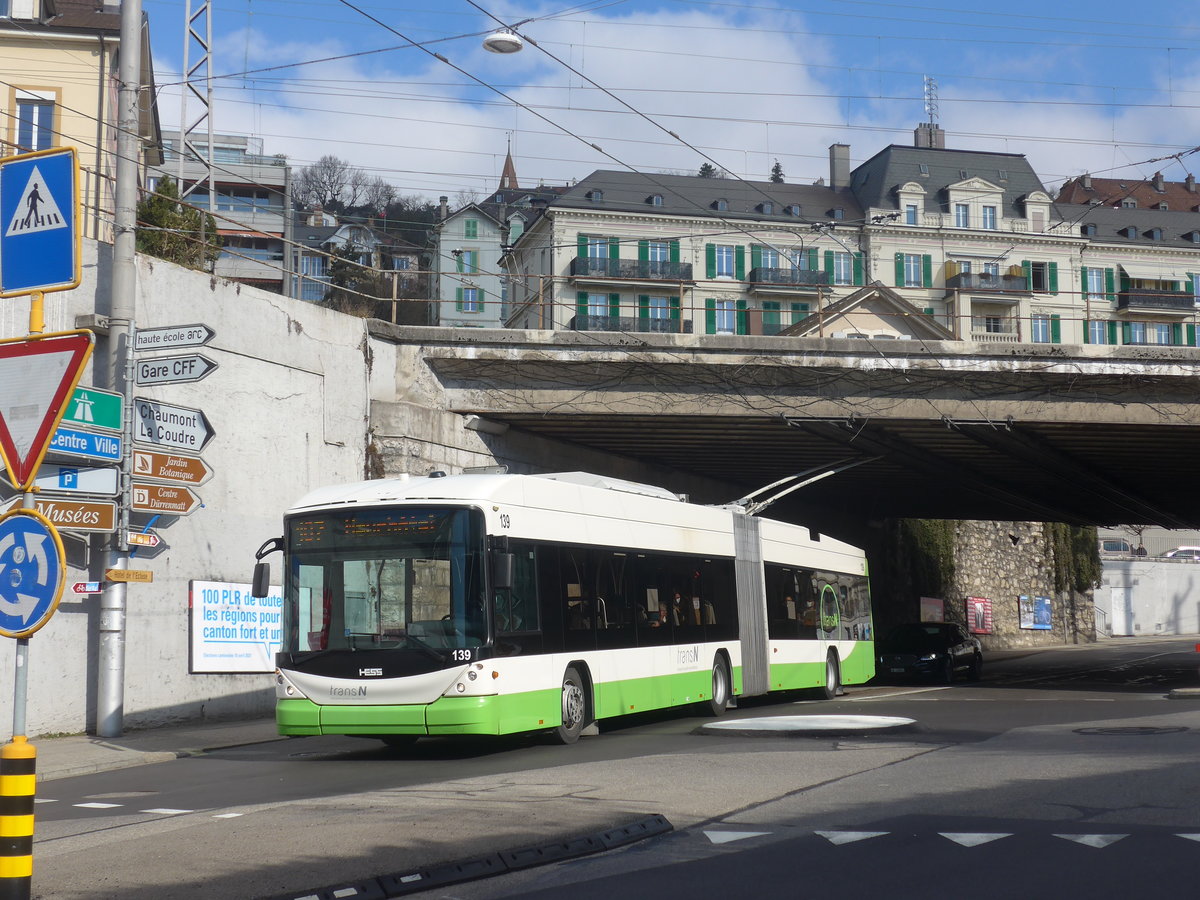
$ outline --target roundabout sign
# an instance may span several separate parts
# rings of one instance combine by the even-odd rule
[[[49,519],[34,509],[13,509],[0,517],[0,635],[13,638],[26,638],[42,627],[55,612],[63,591],[65,574],[63,546],[59,534]]]

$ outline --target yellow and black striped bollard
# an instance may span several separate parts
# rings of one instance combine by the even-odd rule
[[[31,897],[32,855],[34,816],[36,749],[23,735],[16,735],[11,742],[0,747],[0,900],[27,900]]]

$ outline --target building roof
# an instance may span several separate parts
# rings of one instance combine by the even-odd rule
[[[1171,211],[1196,211],[1200,204],[1200,191],[1193,176],[1184,181],[1168,181],[1162,178],[1160,172],[1147,179],[1129,178],[1096,178],[1089,175],[1084,175],[1069,179],[1060,188],[1057,199],[1060,203],[1081,204],[1094,203],[1109,206],[1119,206],[1124,200],[1133,200],[1139,208],[1153,209],[1165,202]]]
[[[116,35],[120,30],[120,12],[118,3],[106,3],[101,0],[41,0],[43,13],[40,20],[15,20],[9,17],[0,17],[0,30],[14,30],[23,32],[31,30],[70,31],[79,31],[94,35],[98,32]]]
[[[296,243],[314,250],[318,250],[335,238],[343,230],[353,228],[365,230],[373,236],[379,246],[391,252],[411,253],[416,254],[420,253],[420,248],[407,241],[362,223],[348,222],[332,226],[325,225],[309,226],[301,221],[295,225],[294,239]]]
[[[780,331],[779,336],[813,337],[823,332],[827,335],[839,330],[839,325],[847,320],[856,310],[864,309],[883,320],[899,326],[903,335],[920,340],[954,340],[954,335],[931,316],[923,314],[896,292],[879,281],[875,281]]]
[[[703,177],[696,175],[647,174],[599,169],[579,182],[550,204],[555,209],[574,208],[629,213],[715,217],[740,220],[777,221],[781,224],[824,222],[836,217],[832,210],[842,209],[842,218],[851,222],[862,219],[862,209],[849,191],[821,185],[804,185]],[[762,212],[762,204],[769,201],[775,205],[772,213]],[[717,200],[726,200],[727,210],[717,211]],[[790,214],[788,207],[799,206],[799,216]],[[663,199],[661,205],[653,205],[652,198],[657,195]],[[590,199],[595,191],[601,191],[602,199]]]
[[[1200,211],[1168,211],[1149,208],[1124,208],[1093,204],[1070,204],[1059,202],[1055,207],[1064,222],[1069,224],[1072,233],[1086,237],[1091,241],[1127,245],[1132,247],[1157,248],[1186,248],[1194,252],[1200,248]],[[1153,228],[1161,229],[1161,237],[1156,239],[1150,234]],[[1095,226],[1095,233],[1086,233],[1084,228],[1089,225]]]
[[[939,204],[942,212],[949,212],[948,186],[974,176],[1003,189],[1003,216],[1022,219],[1026,214],[1017,204],[1020,199],[1036,191],[1047,192],[1024,155],[1018,154],[927,148],[902,145],[890,145],[851,171],[850,188],[864,208],[900,209],[896,190],[903,184],[915,182],[924,186],[929,203]]]

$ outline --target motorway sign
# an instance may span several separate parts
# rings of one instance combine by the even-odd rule
[[[39,469],[33,484],[38,490],[56,493],[82,493],[102,495],[117,495],[119,487],[119,470],[114,467],[91,467],[43,464]]]
[[[188,487],[159,484],[141,483],[135,481],[132,485],[130,510],[141,512],[150,512],[173,515],[188,515],[203,503]]]
[[[213,429],[202,411],[195,409],[170,405],[143,398],[134,398],[135,425],[133,438],[135,442],[169,447],[198,453],[214,435]]]
[[[49,447],[49,452],[101,460],[116,461],[122,458],[122,438],[118,436],[93,433],[70,428],[60,427],[55,433]]]
[[[128,583],[132,582],[141,583],[149,583],[153,582],[153,572],[149,570],[107,569],[105,573],[106,579],[113,582],[119,582]]]
[[[67,290],[79,285],[81,278],[81,234],[78,224],[78,166],[74,148],[59,148],[0,159],[0,296]]]
[[[39,493],[35,498],[36,510],[60,530],[74,532],[115,532],[117,525],[117,503],[106,500],[80,500],[51,497]],[[19,508],[23,498],[17,497],[10,505],[10,509]]]
[[[189,325],[139,329],[136,333],[134,347],[135,351],[167,350],[206,345],[215,336],[215,332],[208,326],[203,324],[193,324]]]
[[[78,594],[93,594],[102,592],[102,586],[101,582],[95,581],[89,582],[77,582],[73,584],[72,589],[73,593]]]
[[[101,429],[121,431],[123,422],[123,398],[121,394],[89,387],[76,387],[62,419],[62,424],[89,429]]]
[[[139,546],[156,547],[160,543],[160,539],[158,535],[152,532],[127,532],[127,543],[132,545]]]
[[[204,483],[212,474],[211,468],[199,457],[164,453],[135,449],[132,454],[132,470],[135,478],[188,484],[194,486]]]
[[[4,460],[11,483],[20,490],[27,488],[43,457],[75,387],[92,351],[94,337],[90,332],[79,331],[0,342],[0,455]]]
[[[148,385],[197,382],[218,367],[216,363],[198,353],[184,356],[162,357],[140,360],[135,363],[135,381],[138,386]]]
[[[38,630],[54,614],[63,590],[65,570],[62,542],[53,525],[41,513],[28,509],[14,509],[0,517],[0,588],[0,635],[23,639]]]

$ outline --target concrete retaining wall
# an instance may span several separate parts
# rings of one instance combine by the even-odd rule
[[[1096,592],[1098,614],[1097,629],[1114,636],[1200,634],[1200,562],[1189,560],[1157,559],[1148,557],[1128,560],[1104,559],[1102,585]]]

